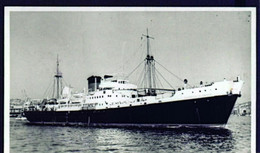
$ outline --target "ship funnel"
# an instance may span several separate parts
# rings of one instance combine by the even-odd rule
[[[101,81],[101,77],[99,76],[92,76],[87,79],[88,81],[88,91],[91,92],[96,91],[99,87]]]

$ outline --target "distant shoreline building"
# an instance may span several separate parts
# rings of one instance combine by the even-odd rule
[[[237,115],[242,116],[251,115],[251,100],[250,102],[240,103],[242,104],[237,104],[232,111],[233,116],[234,115]]]
[[[14,99],[10,99],[10,117],[16,117],[20,114],[24,112],[23,111],[24,103],[27,101],[29,101],[31,105],[36,105],[40,104],[42,100],[40,99],[30,99],[24,100],[16,98]]]

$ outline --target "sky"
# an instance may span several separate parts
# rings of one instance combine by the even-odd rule
[[[149,35],[155,38],[151,42],[151,52],[157,62],[165,67],[171,72],[183,79],[188,79],[188,83],[192,85],[198,85],[200,81],[207,82],[220,81],[225,78],[229,80],[235,80],[238,75],[245,81],[242,92],[242,97],[238,99],[238,103],[250,101],[251,91],[251,13],[245,11],[223,12],[194,12],[190,11],[176,12],[163,11],[159,12],[145,11],[147,12],[104,12],[100,11],[94,12],[43,12],[39,11],[33,12],[26,12],[11,12],[10,17],[10,93],[11,98],[25,98],[21,90],[25,90],[28,96],[32,98],[44,98],[44,93],[53,81],[56,68],[56,60],[58,54],[60,61],[60,69],[67,84],[72,86],[74,90],[81,91],[87,86],[87,78],[92,75],[119,74],[126,76],[141,62],[145,59],[146,49],[146,43],[145,39],[141,39],[142,34],[146,34],[146,29],[149,28]],[[183,82],[175,78],[156,63],[158,70],[171,85],[177,88],[183,85]],[[138,84],[138,79],[143,68],[141,65],[129,78],[130,82]],[[166,83],[163,83],[165,88],[169,88]]]

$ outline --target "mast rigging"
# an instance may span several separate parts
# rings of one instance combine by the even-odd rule
[[[56,87],[57,91],[56,96],[57,99],[60,98],[60,89],[62,89],[62,83],[61,78],[62,80],[62,74],[59,70],[59,59],[57,54],[57,64],[56,73],[54,77],[55,77],[57,85],[57,89]]]
[[[147,83],[148,89],[147,94],[150,95],[155,95],[155,90],[151,89],[154,88],[155,88],[155,78],[152,76],[156,75],[153,73],[155,73],[154,68],[155,66],[154,57],[150,55],[150,39],[154,39],[154,37],[149,36],[148,29],[147,27],[147,33],[146,35],[142,34],[142,36],[146,37],[147,41],[147,55],[145,61],[146,59],[146,61],[145,65],[146,69],[147,72],[145,77],[147,78]]]

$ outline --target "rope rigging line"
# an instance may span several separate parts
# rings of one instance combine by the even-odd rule
[[[144,76],[143,80],[144,84],[143,82],[144,86],[143,84],[144,88],[148,86],[147,84],[149,83],[147,83],[148,79],[147,77],[149,76],[147,76],[148,70],[147,66],[148,68],[147,63],[145,63],[145,65],[144,70],[145,68],[144,72]]]
[[[66,82],[64,78],[62,80],[65,84],[65,86],[68,86],[68,83]]]
[[[46,95],[45,93],[43,97],[46,98],[47,98],[47,97],[52,95],[52,82],[53,84],[52,80],[51,83],[46,93]]]
[[[132,56],[133,57],[138,57],[135,55],[141,51],[143,50],[139,49],[144,45],[142,43],[144,42],[141,42],[138,48],[137,50],[136,48],[136,50]],[[130,58],[124,63],[127,64],[129,63],[131,59]],[[143,57],[142,55],[141,57]],[[140,61],[140,60],[139,59],[139,61]]]
[[[144,69],[144,73],[142,81],[142,86],[140,86],[145,88],[149,85],[147,85],[147,66],[145,63]]]
[[[155,63],[153,63],[152,70],[153,76],[153,80],[154,88],[156,88],[156,80],[155,73],[156,75],[155,70]]]
[[[63,85],[63,80],[62,77],[60,82],[61,84],[60,95],[62,95]]]
[[[170,83],[165,79],[159,71],[155,68],[156,72],[167,82],[170,87],[174,89],[174,87],[172,87]]]
[[[160,84],[162,88],[164,88],[163,85],[158,76],[156,72],[155,75],[155,76]]]
[[[52,97],[56,96],[55,95],[55,89],[56,79],[54,78],[53,90]]]
[[[43,95],[43,97],[44,97],[48,96],[46,95],[48,92],[52,84],[52,81],[54,80],[51,80],[45,91]]]
[[[160,82],[162,89],[163,87],[160,80],[159,79],[156,73],[154,73],[154,80],[158,81],[157,80],[158,80],[159,84]],[[161,86],[157,84],[156,87],[160,88],[159,87]],[[160,93],[162,93],[160,89],[159,92]]]
[[[142,77],[143,78],[145,74],[145,70],[144,72],[145,68],[144,67],[140,74],[140,76],[139,76],[137,81],[139,82],[136,84],[142,86],[143,81]]]
[[[142,61],[130,74],[123,79],[125,79],[129,78],[132,73],[145,61]]]
[[[162,65],[158,62],[155,60],[154,61],[162,67],[168,72],[178,79],[182,82],[183,82],[183,79],[174,74]],[[187,85],[191,87],[191,85],[187,83]]]
[[[133,60],[129,58],[123,61],[124,63],[123,64],[119,64],[118,67],[117,67],[110,72],[117,72],[119,69],[120,72],[118,73],[124,73],[124,71],[125,65],[129,65],[130,60]],[[137,55],[137,53],[139,53],[141,49],[139,49],[143,46],[143,42],[141,42],[139,46],[140,47],[136,47],[135,52],[134,52],[130,55],[128,56],[133,57],[140,57],[135,55]],[[122,53],[123,57],[121,58],[124,58],[124,55],[123,55],[125,51],[124,49]],[[141,60],[140,58],[139,62]]]

